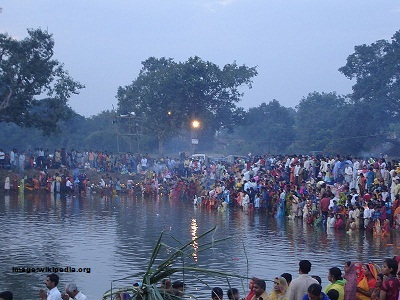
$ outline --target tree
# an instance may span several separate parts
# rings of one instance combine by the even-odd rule
[[[345,98],[337,95],[336,93],[321,93],[315,92],[302,99],[297,107],[296,125],[297,139],[297,147],[304,152],[316,150],[317,151],[323,151],[336,150],[333,145],[333,142],[336,137],[336,130],[337,124],[343,120],[344,113],[347,109],[347,103]]]
[[[349,79],[355,79],[356,81],[352,88],[353,92],[351,96],[352,103],[355,105],[352,117],[355,118],[358,124],[364,124],[363,133],[359,134],[364,136],[363,149],[370,149],[371,147],[380,145],[387,141],[399,142],[391,138],[390,131],[394,124],[398,124],[400,113],[400,31],[397,31],[393,36],[390,41],[380,40],[370,45],[360,45],[355,47],[355,52],[348,57],[346,65],[338,70]]]
[[[295,122],[294,114],[291,115],[290,109],[280,105],[279,101],[274,99],[267,104],[264,102],[257,107],[250,108],[245,116],[245,120],[241,135],[248,145],[252,145],[253,149],[263,149],[263,151],[276,154],[285,152],[288,147],[292,144],[295,138],[294,124]]]
[[[389,126],[390,122],[398,121],[400,114],[400,31],[397,31],[392,38],[391,42],[384,40],[380,40],[370,45],[361,45],[355,47],[355,52],[348,57],[346,65],[338,70],[350,79],[356,79],[356,83],[352,86],[353,92],[351,97],[355,104],[367,104],[369,108],[374,114],[372,122],[379,123],[380,127],[378,131],[384,132]]]
[[[226,65],[221,69],[213,63],[203,61],[198,57],[189,58],[188,61],[176,63],[172,59],[151,57],[142,63],[142,68],[138,76],[130,85],[123,88],[119,87],[117,95],[118,101],[118,112],[122,114],[135,113],[141,120],[141,124],[144,129],[156,135],[159,147],[159,152],[163,153],[165,140],[183,129],[189,130],[192,119],[200,119],[204,131],[215,130],[223,126],[228,128],[233,126],[235,119],[240,113],[235,104],[240,101],[243,95],[238,88],[244,84],[251,88],[252,77],[257,75],[256,67],[237,66],[236,63]]]
[[[61,63],[53,58],[54,41],[51,34],[40,29],[28,29],[28,37],[19,41],[12,38],[6,34],[0,34],[0,122],[14,123],[22,127],[31,127],[38,128],[47,134],[58,131],[57,121],[65,120],[74,115],[67,102],[72,94],[77,94],[84,86],[72,79]]]

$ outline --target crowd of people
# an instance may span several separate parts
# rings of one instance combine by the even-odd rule
[[[172,190],[172,195],[181,195],[183,189],[189,198],[193,197],[196,205],[212,208],[216,207],[223,210],[229,205],[242,209],[247,213],[266,213],[274,217],[301,218],[311,226],[318,226],[323,225],[329,230],[336,230],[356,231],[364,228],[376,235],[389,236],[391,228],[399,229],[400,223],[400,168],[397,161],[389,161],[383,157],[376,159],[371,158],[367,160],[342,156],[330,157],[295,156],[261,156],[251,157],[246,161],[238,162],[229,166],[220,163],[211,164],[209,168],[203,167],[200,175],[192,175],[187,184],[179,184],[182,179],[177,182]]]
[[[40,299],[45,300],[67,300],[71,299],[80,300],[87,300],[87,298],[82,292],[78,290],[76,283],[68,283],[65,287],[65,292],[61,293],[58,288],[59,278],[58,274],[53,273],[46,276],[45,285],[47,290],[41,289],[39,291],[39,295]]]
[[[307,260],[301,260],[299,263],[299,273],[298,277],[292,280],[292,275],[288,273],[284,273],[274,279],[272,291],[268,292],[266,288],[266,280],[253,277],[249,283],[249,291],[245,297],[241,298],[238,289],[230,287],[226,292],[226,299],[239,300],[332,300],[396,300],[400,299],[400,272],[398,272],[400,259],[398,257],[390,258],[384,260],[382,269],[370,263],[363,264],[348,261],[344,263],[343,271],[337,267],[332,267],[328,269],[328,279],[330,283],[324,287],[322,285],[321,277],[317,275],[308,275],[311,271],[311,262]],[[211,296],[212,300],[224,300],[224,293],[222,287],[214,287],[211,292]]]
[[[250,280],[246,297],[241,297],[238,289],[230,286],[225,293],[221,287],[211,288],[211,300],[223,300],[225,295],[227,299],[238,300],[361,300],[400,300],[400,271],[399,273],[400,256],[384,259],[382,268],[371,263],[364,263],[345,261],[343,267],[343,272],[338,266],[327,269],[329,284],[323,287],[321,277],[317,275],[310,275],[312,265],[309,260],[300,260],[298,269],[299,275],[295,278],[289,273],[283,273],[273,279],[273,290],[267,291],[266,280],[254,277]],[[45,282],[46,290],[40,289],[39,298],[43,300],[87,300],[86,296],[80,291],[75,283],[68,283],[65,287],[65,292],[61,293],[58,288],[59,278],[57,274],[53,273],[46,276]],[[180,280],[173,282],[168,278],[164,278],[159,288],[159,295],[164,299],[179,299],[185,297],[186,289],[186,284]],[[113,294],[113,299],[133,299],[133,295],[128,292],[118,292]],[[13,300],[13,293],[9,291],[0,292],[0,300]],[[138,293],[143,289],[142,282],[138,282],[133,285]]]
[[[301,218],[311,226],[323,225],[330,230],[356,231],[363,228],[377,235],[389,236],[391,228],[399,229],[400,225],[400,167],[397,160],[389,160],[385,157],[364,159],[355,157],[345,157],[338,155],[329,157],[304,155],[249,155],[229,163],[225,161],[205,161],[182,155],[178,158],[166,157],[152,158],[148,154],[135,156],[131,153],[115,154],[100,151],[56,150],[51,154],[40,148],[30,151],[24,151],[19,154],[16,148],[7,153],[0,149],[0,167],[9,168],[13,170],[33,168],[38,170],[38,174],[21,183],[16,175],[11,178],[7,177],[4,186],[6,190],[14,186],[23,186],[32,190],[44,189],[54,192],[86,192],[95,187],[116,193],[123,193],[161,194],[186,201],[194,201],[195,205],[211,209],[216,208],[223,210],[230,206],[242,209],[246,213],[266,213],[274,217]],[[84,172],[88,169],[92,169],[103,175],[98,182],[91,182]],[[126,181],[119,180],[121,174],[127,174]],[[19,158],[25,155],[22,165]]]
[[[82,170],[92,168],[104,175],[98,184],[102,188],[113,190],[125,188],[129,193],[154,194],[160,193],[186,201],[193,201],[196,206],[208,209],[217,209],[222,211],[230,207],[243,210],[244,213],[264,213],[276,218],[300,218],[311,226],[323,226],[327,229],[353,231],[364,229],[376,235],[387,237],[400,226],[400,167],[397,160],[389,160],[385,157],[364,159],[355,157],[343,157],[339,155],[331,157],[304,155],[248,155],[246,159],[241,158],[231,163],[220,161],[204,161],[187,156],[178,158],[163,157],[155,159],[148,155],[134,156],[130,154],[120,154],[115,156],[107,152],[79,151],[56,151],[52,156],[38,148],[36,152],[25,155],[22,168],[36,168],[40,174],[32,179],[33,184],[50,185],[53,192],[60,192],[68,188],[77,193],[88,192],[90,185]],[[274,279],[274,289],[268,294],[264,280],[256,278],[252,281],[246,300],[258,299],[341,299],[398,299],[399,282],[397,278],[398,265],[396,259],[386,259],[381,269],[374,265],[346,262],[343,271],[336,267],[329,268],[329,278],[330,284],[322,290],[320,278],[308,276],[312,264],[308,261],[301,261],[299,265],[300,276],[292,281],[290,274],[284,273]],[[0,167],[21,171],[21,164],[16,163],[16,157],[22,156],[13,148],[14,158],[0,150]],[[126,182],[113,181],[110,174],[121,174],[125,172],[132,175]],[[49,291],[57,287],[58,280],[49,275],[47,279]],[[211,295],[213,299],[222,299],[223,293],[222,288],[214,288]],[[229,299],[240,299],[236,289],[232,288],[225,293]],[[79,293],[75,285],[71,285],[66,292]],[[2,292],[0,299],[8,299],[9,292]],[[41,297],[49,299],[47,293],[41,292]]]
[[[135,155],[129,152],[116,154],[109,151],[98,151],[73,149],[67,150],[66,148],[56,149],[53,152],[47,149],[39,148],[23,150],[18,150],[14,148],[9,151],[0,149],[0,168],[4,168],[21,172],[32,168],[40,170],[55,169],[64,168],[69,169],[73,169],[77,167],[82,168],[92,168],[104,172],[115,172],[119,173],[130,172],[136,172],[142,168],[147,166],[147,160],[150,159],[149,154]],[[148,163],[151,164],[150,160]]]
[[[40,289],[38,294],[38,298],[42,300],[68,300],[72,299],[77,300],[87,300],[87,298],[82,292],[78,290],[76,283],[68,283],[65,287],[65,292],[61,293],[58,287],[59,281],[59,277],[56,273],[52,273],[47,275],[44,282],[47,289]],[[13,292],[9,291],[0,292],[0,300],[13,300],[14,296]],[[19,299],[18,296],[15,298]]]

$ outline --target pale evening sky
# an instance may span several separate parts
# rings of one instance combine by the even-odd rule
[[[69,103],[76,112],[87,117],[112,108],[117,102],[116,95],[118,86],[128,85],[138,76],[142,61],[152,56],[172,58],[176,61],[185,61],[194,55],[222,66],[235,60],[238,65],[256,66],[259,74],[254,80],[252,90],[244,89],[245,96],[238,105],[247,109],[275,99],[287,107],[293,107],[310,92],[336,92],[340,94],[350,93],[352,84],[337,69],[345,64],[347,56],[354,52],[354,45],[369,44],[380,39],[389,39],[400,27],[400,2],[382,0],[202,0],[36,0],[1,0],[0,31],[18,39],[27,37],[27,28],[43,28],[52,33],[55,41],[55,58],[62,62],[73,78],[87,86],[79,95],[72,97]]]

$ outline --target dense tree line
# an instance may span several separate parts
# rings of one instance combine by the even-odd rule
[[[323,151],[327,153],[360,154],[368,152],[380,153],[398,145],[400,105],[400,31],[396,32],[390,41],[382,40],[369,45],[356,46],[354,53],[349,56],[345,65],[338,70],[354,82],[353,91],[350,95],[339,95],[334,92],[312,92],[301,99],[295,108],[284,107],[275,99],[245,110],[238,105],[243,95],[243,86],[251,87],[253,77],[258,75],[256,67],[239,66],[234,62],[221,67],[195,56],[184,62],[176,62],[170,58],[157,58],[151,57],[142,63],[142,69],[130,85],[119,87],[117,91],[118,106],[115,111],[105,111],[87,119],[72,111],[67,102],[71,93],[76,93],[84,86],[73,80],[57,61],[52,59],[52,49],[54,42],[49,34],[40,30],[30,30],[28,38],[21,41],[14,41],[6,35],[0,35],[0,112],[1,148],[15,147],[20,149],[42,147],[52,150],[63,147],[118,152],[165,153],[176,154],[181,151],[191,151],[191,141],[194,137],[199,140],[196,152],[231,153],[306,153],[312,151]],[[190,122],[195,119],[200,122],[200,128],[192,128]],[[38,100],[44,92],[48,95]]]

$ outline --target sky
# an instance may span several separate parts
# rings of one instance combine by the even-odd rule
[[[353,53],[355,45],[370,44],[381,39],[389,40],[400,27],[400,1],[379,0],[175,0],[0,0],[0,33],[7,33],[15,39],[24,39],[27,35],[27,28],[43,28],[53,35],[55,42],[55,59],[60,60],[74,79],[84,84],[86,88],[70,99],[69,104],[79,114],[89,117],[118,106],[116,96],[118,87],[131,84],[137,77],[141,68],[141,62],[152,56],[172,58],[176,61],[186,61],[189,57],[198,56],[203,60],[212,62],[222,67],[235,61],[238,65],[257,66],[258,76],[254,77],[252,89],[243,88],[244,96],[237,105],[246,109],[277,99],[284,107],[294,107],[311,92],[336,92],[340,94],[350,94],[353,83],[337,70],[346,64],[346,58]]]

